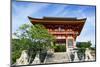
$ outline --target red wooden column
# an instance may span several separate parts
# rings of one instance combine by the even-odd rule
[[[74,33],[73,38],[74,38],[73,43],[73,48],[76,48],[76,35]]]
[[[73,48],[76,48],[76,37],[77,37],[79,33],[78,32],[74,32],[73,36],[74,40]]]

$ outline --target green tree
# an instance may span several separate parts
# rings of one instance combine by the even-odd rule
[[[28,50],[28,55],[30,56],[29,60],[30,64],[33,60],[36,54],[37,53],[41,53],[39,54],[43,53],[43,51],[47,52],[46,51],[50,46],[51,48],[51,42],[52,42],[56,39],[52,36],[54,35],[49,34],[49,33],[45,27],[43,25],[39,24],[31,25],[27,24],[23,24],[20,28],[19,26],[19,31],[18,29],[16,33],[14,33],[16,37],[17,35],[19,42],[18,40],[16,43],[15,41],[11,44],[14,44],[14,48],[12,49],[14,54],[17,50],[18,54],[18,56],[14,58],[17,58],[18,58],[21,51],[24,50]],[[17,46],[18,46],[17,49],[18,47],[19,49],[18,51],[16,48],[16,47]],[[43,58],[42,61],[40,57],[40,59],[42,63],[43,62]],[[16,45],[17,42],[19,43]],[[15,54],[11,55],[14,56],[14,55]],[[16,61],[14,59],[12,60]]]
[[[84,49],[89,48],[90,48],[92,44],[91,43],[90,41],[86,42],[78,42],[76,45],[76,47]]]
[[[18,39],[12,39],[12,53],[11,51],[12,57],[12,63],[13,65],[16,61],[16,58],[19,58],[21,53],[20,49],[21,50],[19,47],[20,46],[19,41]]]
[[[78,49],[78,56],[80,60],[81,60],[84,55],[85,58],[85,52],[86,48],[90,48],[92,44],[91,43],[90,41],[86,42],[78,42],[77,41],[76,46]]]

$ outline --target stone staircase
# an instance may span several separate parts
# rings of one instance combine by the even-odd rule
[[[61,63],[66,62],[70,62],[70,57],[69,57],[67,52],[58,52],[54,53],[50,58],[50,56],[46,56],[44,63]]]

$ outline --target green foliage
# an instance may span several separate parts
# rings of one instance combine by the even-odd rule
[[[90,48],[92,44],[91,43],[90,41],[86,42],[80,42],[76,43],[76,47],[79,48],[77,54],[78,52],[78,56],[80,60],[81,60],[84,55],[85,57],[85,52],[86,48]]]
[[[55,45],[55,49],[54,47],[55,52],[65,52],[66,50],[66,45]]]
[[[20,47],[19,49],[20,46],[19,41],[18,39],[12,39],[12,54],[11,52],[12,56],[12,64],[16,62],[16,59],[20,57],[21,51],[22,51]]]
[[[36,39],[42,40],[46,40],[50,42],[54,40],[54,37],[50,34],[49,33],[47,30],[48,29],[44,29],[46,28],[42,25],[40,24],[35,24],[35,25],[30,27],[28,33],[31,34],[30,37]]]
[[[32,59],[33,61],[34,59],[34,58],[37,52],[41,53],[40,52],[40,51],[45,50],[47,50],[47,46],[48,47],[52,46],[49,44],[55,40],[56,39],[52,36],[54,35],[49,34],[47,30],[46,28],[45,30],[45,27],[43,25],[39,24],[32,25],[24,24],[20,27],[19,26],[19,30],[16,30],[18,31],[14,33],[15,35],[18,39],[16,40],[13,39],[12,42],[12,46],[13,44],[12,49],[12,55],[13,59],[12,57],[13,64],[18,57],[19,59],[20,53],[21,55],[22,50],[28,50],[28,55],[30,56],[31,60],[29,60],[31,64]]]
[[[90,41],[88,42],[78,42],[76,45],[76,47],[85,49],[86,48],[90,48],[91,44],[92,45]]]
[[[21,30],[24,30],[28,28],[29,28],[30,25],[26,24],[24,24],[18,28]]]

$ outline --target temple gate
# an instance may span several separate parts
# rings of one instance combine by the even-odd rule
[[[66,51],[71,50],[76,47],[76,40],[77,36],[79,36],[84,25],[86,20],[86,18],[80,19],[74,18],[70,18],[56,17],[43,17],[42,19],[38,18],[34,18],[28,17],[32,24],[43,24],[45,26],[49,33],[54,35],[56,39],[56,43],[65,43],[66,45]]]

